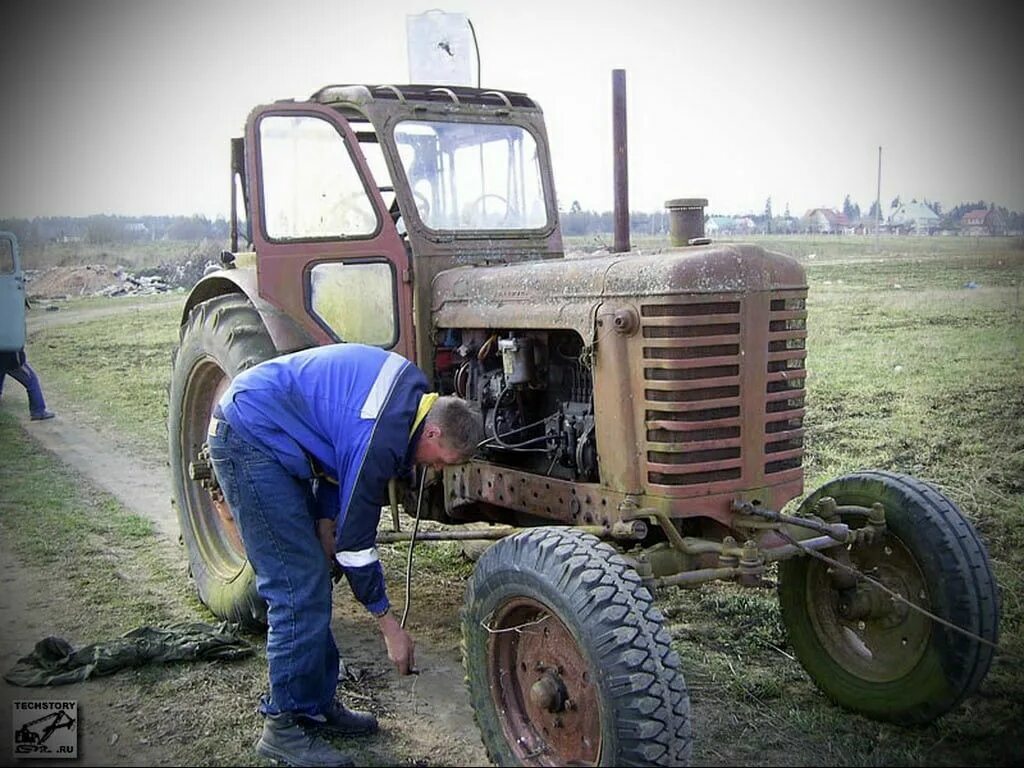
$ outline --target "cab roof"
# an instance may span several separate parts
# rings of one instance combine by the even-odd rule
[[[442,86],[426,84],[408,84],[404,85],[382,84],[373,85],[361,84],[336,84],[322,87],[310,97],[310,101],[328,105],[347,103],[362,106],[381,101],[441,103],[455,105],[466,105],[515,108],[539,108],[537,103],[524,93],[492,89],[483,89],[464,86]]]

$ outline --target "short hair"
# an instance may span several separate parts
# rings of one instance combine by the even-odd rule
[[[451,395],[439,396],[426,416],[426,421],[438,425],[441,429],[441,439],[446,447],[458,453],[463,461],[468,461],[475,453],[479,444],[483,439],[482,417],[477,407],[464,399]]]

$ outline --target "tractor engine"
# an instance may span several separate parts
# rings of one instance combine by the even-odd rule
[[[598,481],[592,375],[582,339],[573,331],[510,331],[466,330],[449,332],[438,347],[435,362],[438,392],[454,393],[477,404],[483,417],[486,439],[481,448],[487,460],[552,477],[587,482]]]

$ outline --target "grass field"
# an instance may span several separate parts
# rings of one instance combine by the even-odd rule
[[[82,407],[87,420],[113,427],[146,449],[166,452],[166,388],[169,375],[171,350],[177,342],[178,324],[185,298],[183,294],[180,299],[154,310],[140,310],[103,317],[85,322],[54,326],[31,336],[27,350],[31,363],[39,370],[45,385],[73,395],[74,402]],[[87,299],[62,303],[71,311],[78,306],[90,306],[101,309],[123,299]]]
[[[660,596],[685,669],[698,725],[695,764],[890,765],[1014,765],[1024,761],[1018,730],[1024,717],[1024,489],[1024,247],[1019,239],[883,238],[876,252],[873,238],[778,238],[758,238],[766,247],[795,255],[808,271],[807,490],[853,469],[872,467],[909,473],[936,484],[958,503],[987,543],[1002,594],[1001,649],[979,694],[936,723],[918,729],[902,729],[865,720],[829,705],[791,656],[773,592],[715,584]],[[169,356],[176,339],[177,305],[150,311],[41,330],[30,338],[29,355],[44,381],[72,397],[84,413],[134,435],[141,450],[164,451]],[[131,542],[138,532],[117,523],[116,513],[103,507],[97,510],[116,541]],[[4,527],[19,552],[36,552],[18,525]],[[67,522],[72,533],[95,522],[76,517]],[[462,598],[459,587],[448,585],[452,605]],[[450,561],[451,572],[463,576],[466,568]],[[434,566],[445,567],[447,553]]]

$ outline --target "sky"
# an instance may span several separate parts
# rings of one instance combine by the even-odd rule
[[[1024,211],[1024,46],[1020,43],[1024,6],[1010,2],[931,0],[633,0],[499,0],[464,0],[449,6],[389,0],[7,0],[0,46],[0,218],[103,214],[227,216],[230,195],[229,138],[240,135],[251,107],[283,98],[305,99],[326,83],[408,83],[407,18],[435,8],[468,16],[477,35],[482,85],[529,93],[544,109],[560,206],[609,211],[613,205],[612,70],[626,70],[630,209],[655,211],[679,197],[708,197],[708,213],[762,213],[769,195],[776,215],[823,206],[841,209],[846,194],[866,212],[875,199],[880,147],[883,208],[894,198],[938,201],[945,207],[980,199]]]

